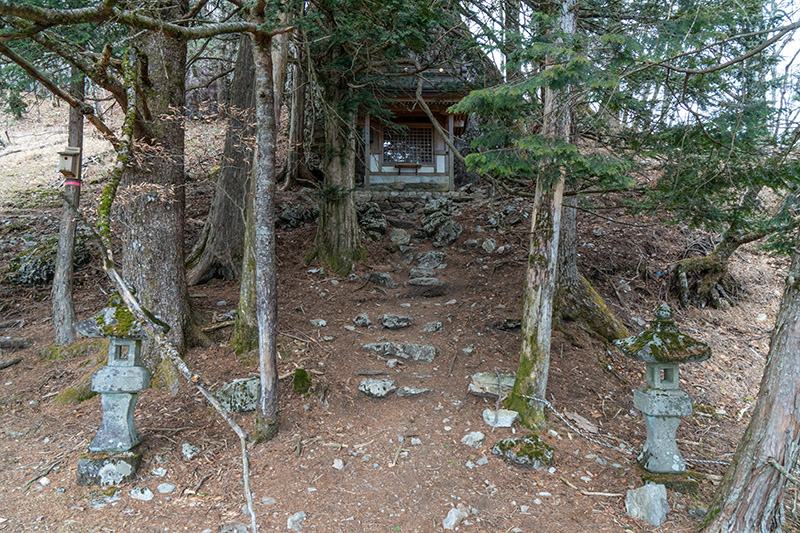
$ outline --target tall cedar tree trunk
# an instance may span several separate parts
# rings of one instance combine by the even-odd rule
[[[254,244],[256,304],[259,344],[260,391],[253,435],[255,442],[271,439],[278,431],[278,419],[277,324],[277,276],[275,256],[276,241],[274,200],[276,188],[275,178],[276,116],[273,79],[273,65],[270,39],[257,33],[254,37],[254,53],[256,77],[257,150],[254,175],[255,193],[253,204],[254,220]],[[263,13],[255,12],[256,20],[263,24]]]
[[[770,533],[781,529],[784,517],[783,501],[788,479],[769,463],[772,458],[788,472],[792,470],[797,460],[800,447],[800,327],[800,237],[799,233],[786,282],[786,286],[773,334],[758,397],[751,421],[708,510],[708,522],[702,530],[706,533],[737,532]]]
[[[123,235],[123,276],[134,288],[143,305],[171,327],[167,338],[182,352],[191,329],[184,257],[184,125],[186,42],[158,32],[142,32],[133,40],[138,52],[137,76],[136,121],[134,129],[138,155],[125,170],[119,195],[122,206],[121,220],[125,228]],[[155,374],[153,384],[177,393],[178,373],[166,358],[158,369],[158,353],[148,341],[143,348],[144,363]],[[188,11],[188,2],[184,0],[172,0],[160,3],[161,9],[156,11],[163,20],[178,20]]]
[[[239,38],[238,53],[231,88],[230,108],[227,114],[228,122],[221,167],[216,185],[215,195],[199,240],[187,261],[189,268],[187,283],[193,285],[205,282],[214,277],[230,280],[240,276],[242,266],[245,234],[245,213],[248,173],[251,167],[253,153],[252,138],[255,134],[254,111],[254,71],[252,47],[249,36],[244,35]]]
[[[559,242],[558,261],[559,265],[554,307],[558,320],[576,321],[608,341],[629,336],[627,329],[611,310],[590,283],[579,271],[577,265],[577,208],[578,199],[575,195],[565,198],[562,219],[562,226]]]
[[[355,116],[328,112],[325,117],[325,146],[327,156],[319,219],[313,247],[308,256],[308,260],[319,259],[335,273],[343,276],[349,274],[354,260],[362,259],[365,253],[360,241],[353,191],[355,183],[355,163],[356,131]],[[339,94],[331,91],[326,96],[328,103],[333,107],[340,101]]]
[[[55,345],[65,345],[71,343],[75,338],[75,326],[76,319],[72,295],[74,276],[74,249],[77,224],[77,220],[72,207],[78,207],[80,200],[80,185],[73,185],[81,180],[82,153],[78,156],[77,175],[66,180],[74,184],[65,184],[63,193],[66,198],[64,202],[59,229],[58,246],[54,277],[51,293],[54,330],[55,330]],[[68,146],[83,149],[83,116],[79,109],[70,106],[68,132]],[[79,100],[83,100],[85,80],[84,75],[74,66],[71,71],[70,94]]]
[[[506,404],[511,409],[518,411],[524,424],[531,427],[544,421],[544,405],[525,396],[544,399],[549,371],[550,355],[551,325],[558,261],[558,253],[565,174],[562,170],[556,183],[549,187],[541,178],[537,180],[533,210],[521,329],[520,359],[514,386]],[[568,98],[569,88],[557,91],[547,87],[545,91],[544,100],[543,133],[550,139],[569,142],[571,115]],[[575,32],[574,0],[566,0],[560,4],[561,30],[568,35]]]

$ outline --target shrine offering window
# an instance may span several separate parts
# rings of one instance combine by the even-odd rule
[[[433,162],[433,143],[432,128],[423,126],[409,126],[399,128],[388,128],[384,129],[383,150],[383,159],[385,163],[405,163],[424,164]]]

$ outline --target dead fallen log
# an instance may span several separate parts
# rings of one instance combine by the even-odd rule
[[[0,370],[13,366],[21,362],[23,358],[16,358],[6,361],[0,361]]]
[[[0,349],[21,349],[29,347],[31,345],[30,341],[24,338],[18,337],[12,337],[7,336],[3,337],[0,337]]]

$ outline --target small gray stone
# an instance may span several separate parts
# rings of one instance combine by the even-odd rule
[[[309,322],[312,326],[317,327],[323,327],[327,326],[327,322],[323,319],[319,318],[313,318],[315,319],[310,319]]]
[[[462,349],[462,351],[465,355],[469,356],[473,355],[475,351],[475,347],[474,344],[471,344],[466,347]]]
[[[466,445],[475,448],[480,448],[482,445],[485,438],[484,433],[478,431],[474,431],[469,433],[462,437],[461,442]]]
[[[425,267],[414,267],[410,269],[409,277],[410,279],[425,277],[435,277],[437,271],[433,268]]]
[[[434,269],[438,267],[443,262],[444,258],[444,252],[436,251],[427,251],[429,252],[424,252],[417,255],[417,259],[419,267],[426,268]]]
[[[410,241],[411,237],[407,231],[403,229],[397,228],[391,229],[389,234],[391,242],[400,245],[407,245]]]
[[[398,357],[404,359],[410,359],[422,362],[432,362],[437,355],[437,351],[435,347],[427,345],[421,345],[408,343],[380,342],[378,343],[370,343],[362,345],[362,347],[383,356],[387,356]]]
[[[378,379],[374,378],[367,378],[362,380],[358,387],[361,392],[368,396],[375,398],[383,398],[387,396],[396,389],[395,381],[385,378]]]
[[[256,410],[260,386],[260,379],[257,377],[245,378],[235,379],[225,384],[213,394],[217,399],[228,412],[244,412]]]
[[[292,514],[287,520],[287,529],[295,531],[302,531],[303,524],[307,517],[306,513],[302,511]]]
[[[333,462],[332,467],[337,470],[343,470],[345,466],[343,460],[339,458],[335,458]]]
[[[431,392],[432,389],[425,388],[421,388],[405,387],[405,386],[397,390],[396,395],[402,397],[413,396],[417,396],[427,392]]]
[[[479,240],[475,239],[469,239],[462,242],[465,249],[477,249],[479,245]]]
[[[182,443],[182,453],[184,457],[187,461],[192,459],[200,453],[200,449],[190,443]]]
[[[444,283],[438,279],[434,277],[422,277],[418,278],[409,279],[409,285],[413,286],[430,287],[440,287],[444,285]]]
[[[394,314],[385,314],[378,318],[385,328],[395,330],[410,327],[413,323],[413,319],[412,317]]]
[[[167,494],[171,493],[176,489],[176,485],[175,485],[171,483],[162,483],[157,486],[157,488],[158,492],[162,494]]]
[[[222,533],[249,533],[249,528],[245,525],[233,523],[226,523],[219,532]]]
[[[392,358],[387,360],[386,365],[389,368],[395,368],[398,364],[399,363],[398,359]]]
[[[154,495],[150,489],[146,488],[140,489],[142,488],[134,488],[130,490],[129,494],[132,498],[143,501],[151,501],[154,497]]]
[[[466,510],[464,505],[459,503],[459,506],[455,508],[450,509],[447,515],[442,524],[442,527],[446,530],[452,530],[459,526],[464,519],[468,518],[469,514]]]
[[[492,447],[492,454],[500,456],[515,466],[540,470],[547,468],[552,463],[554,451],[548,444],[544,442],[534,433],[521,438],[504,439],[500,441]],[[549,493],[539,493],[540,496],[549,495]]]
[[[706,509],[701,508],[697,507],[693,507],[688,510],[688,514],[693,518],[700,520],[704,519],[707,513]]]
[[[494,252],[496,248],[496,243],[494,239],[490,238],[486,239],[485,239],[481,245],[481,248],[488,254],[490,254]]]
[[[422,330],[424,332],[437,332],[441,330],[443,326],[442,322],[438,321],[432,321],[427,323],[426,323]]]
[[[371,272],[365,275],[365,279],[370,282],[380,286],[386,286],[384,287],[394,288],[398,286],[398,283],[387,273],[381,273]]]
[[[355,331],[355,326],[351,325],[345,325],[344,328],[345,329],[348,331]]]
[[[485,409],[483,412],[483,418],[484,422],[493,427],[511,427],[519,417],[518,412],[512,410],[500,409],[496,411],[492,409]]]
[[[365,328],[371,326],[371,321],[366,313],[361,313],[355,317],[352,321],[356,326]]]
[[[416,437],[412,437],[410,441],[413,446],[417,446],[422,445],[422,440]]]
[[[663,524],[669,511],[669,507],[667,499],[666,486],[659,484],[647,484],[645,486],[627,491],[625,501],[626,511],[629,516],[646,521],[650,524],[657,527]]]
[[[477,466],[482,466],[488,464],[488,458],[485,456],[484,456],[480,458],[475,462]]]
[[[273,505],[276,503],[276,499],[269,497],[264,497],[261,499],[261,503],[266,506]]]
[[[471,394],[482,397],[495,398],[498,396],[498,379],[497,374],[490,372],[480,372],[472,375],[468,390]],[[503,397],[509,393],[513,387],[516,377],[512,374],[500,374],[500,384],[502,388]]]
[[[151,471],[151,475],[153,475],[159,477],[164,477],[167,473],[166,469],[162,467],[157,467],[159,468],[156,468]]]

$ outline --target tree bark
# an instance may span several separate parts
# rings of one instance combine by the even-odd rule
[[[798,236],[779,312],[771,341],[768,357],[753,415],[735,454],[730,467],[717,490],[708,511],[707,522],[702,530],[707,533],[747,531],[757,533],[770,533],[781,530],[784,517],[783,501],[788,479],[770,463],[771,459],[790,472],[797,461],[800,448],[800,404],[796,401],[800,396],[800,236]]]
[[[227,114],[228,122],[222,161],[213,201],[199,240],[187,260],[188,265],[187,284],[192,285],[203,283],[214,277],[230,280],[240,277],[243,257],[245,228],[245,213],[248,173],[251,167],[253,152],[253,137],[255,133],[254,112],[254,70],[252,48],[249,36],[240,37],[238,52],[231,89],[231,104]]]
[[[255,442],[269,440],[277,434],[279,405],[277,359],[277,272],[275,258],[276,237],[274,200],[276,187],[275,177],[276,139],[276,109],[271,40],[262,34],[255,34],[253,43],[256,78],[257,152],[254,176],[255,192],[253,207],[255,230],[254,244],[256,305],[259,340],[260,391],[253,435]],[[256,7],[255,18],[261,25],[264,14]]]
[[[313,247],[308,256],[308,260],[319,259],[335,273],[344,276],[350,272],[353,262],[364,257],[365,251],[360,241],[353,191],[355,184],[355,137],[356,125],[354,116],[338,116],[332,112],[327,112],[325,118],[325,141],[328,157],[325,167],[325,180],[323,189],[317,230]],[[331,105],[341,101],[336,94],[328,94],[327,99]]]
[[[254,184],[251,179],[248,186],[248,196],[246,204],[246,222],[243,255],[238,303],[231,345],[237,354],[242,354],[255,349],[258,345],[258,329],[256,307],[256,291],[254,246],[255,238],[255,223],[253,210]]]
[[[629,336],[628,330],[607,305],[591,284],[580,272],[577,265],[577,196],[573,195],[566,199],[562,216],[562,228],[559,241],[558,268],[554,309],[558,319],[576,322],[608,341]]]
[[[68,138],[68,146],[80,148],[81,152],[78,156],[77,175],[66,180],[63,193],[65,197],[59,228],[58,246],[53,283],[51,292],[53,319],[56,345],[65,345],[74,341],[76,333],[74,325],[76,321],[72,295],[74,276],[74,249],[77,224],[77,219],[71,206],[78,207],[80,200],[80,190],[83,138],[83,115],[79,109],[71,106],[69,115]],[[75,99],[83,100],[85,79],[82,73],[76,68],[72,66],[71,75],[70,92]]]
[[[190,315],[184,265],[184,138],[183,109],[185,101],[185,76],[186,42],[158,32],[143,32],[133,39],[138,50],[136,107],[137,119],[134,128],[138,157],[133,158],[124,174],[119,195],[122,208],[121,219],[125,229],[123,233],[123,275],[133,286],[141,302],[171,327],[167,338],[182,351],[191,332]],[[156,372],[160,359],[151,341],[143,346],[143,359],[151,372],[155,371],[154,384],[177,393],[178,375],[171,363],[164,363]],[[166,20],[178,20],[189,9],[186,0],[169,0],[157,13]]]
[[[297,56],[293,71],[290,121],[289,128],[289,143],[286,164],[286,173],[284,189],[290,189],[296,184],[300,176],[300,170],[305,161],[304,148],[304,134],[307,79],[302,64],[303,55],[298,46]]]
[[[552,311],[558,265],[559,236],[561,227],[562,204],[565,181],[565,170],[560,168],[554,185],[545,184],[541,177],[537,180],[534,201],[530,238],[530,245],[523,304],[520,357],[514,386],[506,404],[509,408],[519,412],[522,423],[532,428],[544,421],[544,405],[528,397],[544,399],[549,371]],[[571,115],[569,104],[569,88],[558,90],[546,87],[544,97],[543,134],[549,138],[569,142]],[[574,0],[564,0],[560,6],[560,16],[561,30],[568,35],[575,32]]]

